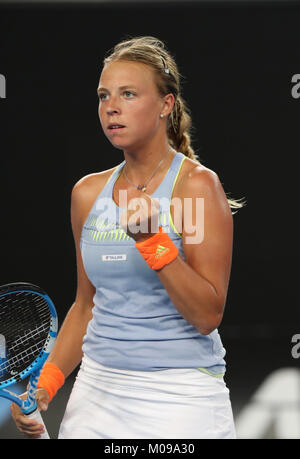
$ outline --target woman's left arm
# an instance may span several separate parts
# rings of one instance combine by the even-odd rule
[[[177,196],[180,200],[182,205],[182,235],[185,260],[179,255],[171,262],[156,272],[159,278],[166,289],[174,305],[182,316],[199,330],[201,334],[208,334],[218,327],[222,320],[227,294],[231,268],[233,236],[233,220],[231,210],[222,186],[216,173],[208,169],[197,166],[183,178],[178,186]]]

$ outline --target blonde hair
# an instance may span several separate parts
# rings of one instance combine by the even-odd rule
[[[162,97],[170,93],[174,95],[175,101],[173,109],[167,120],[167,135],[171,146],[177,151],[179,151],[189,158],[201,164],[197,155],[191,145],[191,139],[192,123],[190,110],[182,96],[180,84],[181,76],[175,61],[162,41],[152,36],[140,36],[126,39],[115,45],[113,49],[109,51],[103,62],[103,66],[117,60],[132,61],[143,63],[151,67],[155,72],[157,88],[159,93]],[[242,207],[244,203],[239,200],[228,198],[228,202],[231,209],[238,209]]]

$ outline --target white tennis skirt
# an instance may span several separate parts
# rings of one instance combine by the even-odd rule
[[[140,371],[122,370],[105,367],[89,358],[85,354],[68,402],[65,414],[62,421],[59,434],[59,439],[217,439],[236,438],[235,430],[229,392],[223,379],[214,377],[195,369],[171,369],[156,371]]]

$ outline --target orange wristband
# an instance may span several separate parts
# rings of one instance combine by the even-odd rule
[[[159,227],[159,232],[155,234],[148,239],[144,241],[135,243],[135,247],[139,250],[140,253],[147,263],[149,267],[155,270],[159,270],[167,264],[168,264],[176,258],[178,254],[178,249],[167,234],[163,231],[162,227]]]
[[[37,388],[43,388],[48,392],[49,396],[49,400],[50,402],[59,389],[65,382],[65,377],[61,370],[60,370],[58,366],[50,362],[46,362],[42,370],[38,381]]]

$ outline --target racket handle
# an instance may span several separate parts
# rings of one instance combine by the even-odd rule
[[[38,423],[43,425],[45,430],[44,431],[41,435],[39,439],[50,439],[50,438],[43,420],[39,410],[37,408],[36,410],[26,416],[31,419],[34,419],[38,421]]]

